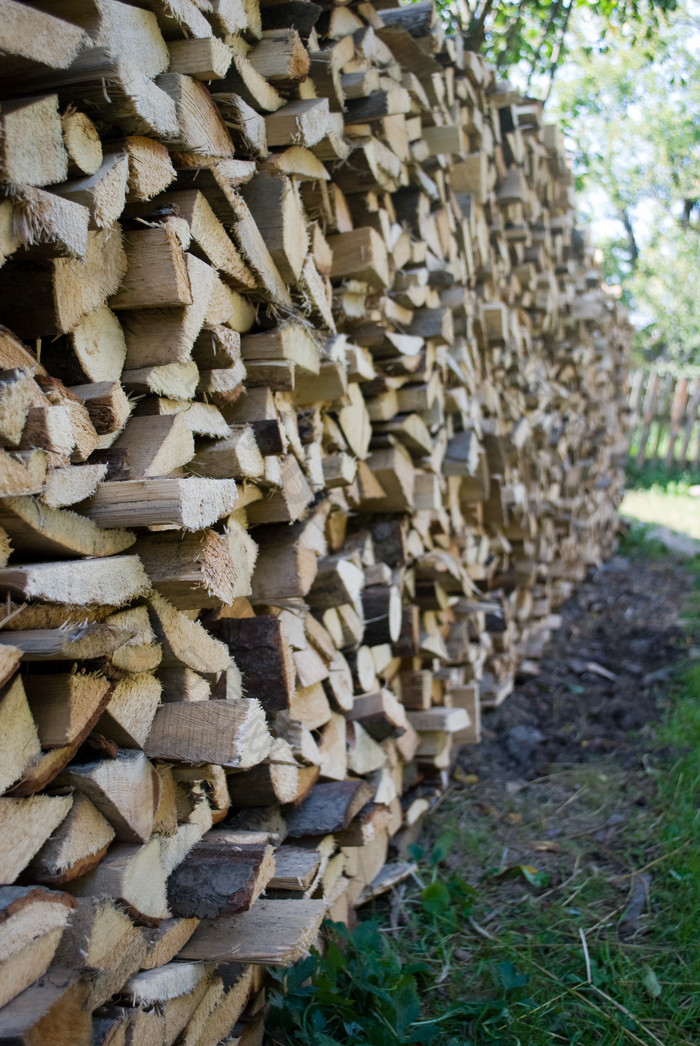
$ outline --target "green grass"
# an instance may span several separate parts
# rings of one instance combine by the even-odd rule
[[[660,463],[648,463],[640,468],[631,461],[627,469],[628,488],[619,511],[623,517],[643,523],[668,527],[677,534],[685,535],[700,541],[700,498],[689,494],[690,487],[700,484],[700,472],[676,467],[668,473]]]
[[[610,1046],[699,1046],[700,1034],[700,667],[689,657],[670,691],[667,711],[640,769],[625,768],[612,758],[557,770],[543,783],[502,794],[499,809],[490,809],[481,784],[464,779],[453,786],[431,819],[432,834],[417,853],[417,875],[367,914],[373,917],[351,934],[338,928],[329,930],[331,944],[325,956],[315,954],[290,973],[280,975],[272,999],[272,1042],[298,1046],[400,1046],[411,1043],[432,1043],[436,1046],[548,1046],[559,1043]],[[686,610],[689,650],[700,635],[700,568],[695,560],[696,591]],[[639,531],[627,539],[626,553],[647,556],[661,554]],[[508,824],[508,852],[504,860],[503,832],[491,826]],[[628,905],[642,896],[636,915]]]

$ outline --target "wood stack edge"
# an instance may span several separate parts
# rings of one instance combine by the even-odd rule
[[[324,917],[351,921],[354,909],[410,872],[405,847],[445,785],[457,744],[479,741],[480,713],[511,693],[517,668],[533,670],[563,602],[587,570],[612,552],[628,437],[625,389],[628,325],[575,221],[573,182],[559,129],[439,24],[432,4],[242,0],[0,0],[0,596],[0,1042],[65,1046],[250,1046],[263,1040],[265,964],[289,964],[307,951]]]

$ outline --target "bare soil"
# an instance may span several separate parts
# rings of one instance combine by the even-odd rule
[[[668,684],[680,659],[687,655],[688,641],[679,624],[679,616],[692,588],[692,577],[683,561],[669,557],[661,560],[616,556],[590,576],[561,610],[562,626],[549,642],[537,676],[521,680],[511,698],[485,718],[483,744],[462,750],[459,763],[464,772],[478,775],[481,780],[497,778],[536,779],[560,764],[582,763],[612,752],[623,765],[636,766],[653,739],[655,725],[668,702]]]

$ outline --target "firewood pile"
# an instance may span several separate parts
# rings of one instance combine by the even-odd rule
[[[535,661],[574,582],[612,550],[627,438],[624,398],[627,327],[575,222],[573,188],[559,130],[438,23],[433,7],[242,0],[32,0],[0,0],[0,591],[0,749],[0,1044],[208,1046],[262,1042],[265,964],[289,964],[311,945],[323,917],[350,920],[354,908],[407,873],[397,855],[445,783],[456,744],[479,741],[479,711],[507,697],[518,665]]]

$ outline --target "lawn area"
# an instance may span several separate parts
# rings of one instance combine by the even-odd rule
[[[645,523],[665,526],[676,532],[687,535],[696,540],[700,540],[700,498],[686,494],[668,494],[656,489],[649,490],[630,490],[626,493],[619,511],[623,517]]]

